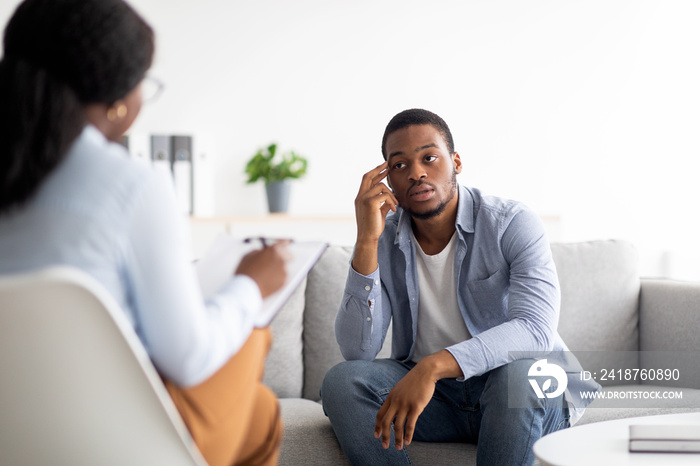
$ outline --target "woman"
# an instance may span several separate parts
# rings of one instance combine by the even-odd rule
[[[131,125],[142,107],[141,84],[152,61],[154,46],[153,30],[122,0],[26,0],[17,8],[5,30],[3,56],[0,69],[0,274],[15,273],[59,263],[76,267],[94,276],[111,292],[126,313],[158,370],[202,453],[210,464],[276,464],[281,428],[277,400],[260,382],[264,358],[269,345],[269,330],[253,330],[253,320],[264,297],[277,290],[285,280],[286,247],[280,244],[246,255],[231,281],[216,295],[204,303],[189,260],[187,231],[169,179],[130,161],[117,141]]]

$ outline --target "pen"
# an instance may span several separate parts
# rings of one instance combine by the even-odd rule
[[[261,237],[249,237],[244,239],[244,243],[250,243],[254,241],[260,241],[264,248],[273,243],[280,241],[286,241],[293,242],[293,240],[288,238],[271,238],[265,237],[259,236]]]

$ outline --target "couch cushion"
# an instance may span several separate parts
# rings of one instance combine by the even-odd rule
[[[700,389],[700,373],[697,369],[700,356],[700,339],[697,334],[700,327],[700,282],[683,282],[671,280],[654,280],[644,279],[642,283],[640,310],[640,343],[642,368],[670,368],[680,370],[681,378],[676,382],[670,381],[664,385],[680,387],[689,387]]]
[[[611,240],[561,244],[555,243],[551,245],[561,287],[561,311],[558,331],[571,350],[588,351],[635,351],[639,349],[638,312],[640,285],[637,252],[629,242]]]
[[[303,385],[303,358],[302,343],[303,317],[305,302],[305,295],[306,281],[305,279],[295,291],[279,313],[273,320],[270,326],[273,337],[272,345],[267,358],[263,381],[266,385],[272,389],[278,397],[283,398],[301,397]]]
[[[476,465],[476,444],[455,442],[447,443],[414,441],[406,447],[412,464],[417,465]]]
[[[344,360],[336,340],[334,327],[336,315],[343,296],[353,248],[333,245],[326,250],[321,258],[308,275],[306,293],[306,307],[304,315],[304,379],[303,398],[318,401],[321,384],[328,369]],[[391,350],[391,326],[383,347],[377,358],[389,357]]]
[[[312,400],[320,400],[319,392],[321,384],[327,370],[344,359],[341,354],[335,336],[334,327],[335,317],[342,299],[352,250],[352,247],[330,246],[310,272],[307,279],[306,300],[306,307],[304,315],[304,380],[303,397]]]
[[[280,406],[281,415],[284,426],[284,436],[280,450],[279,465],[297,466],[302,465],[346,465],[350,464],[341,449],[330,422],[324,413],[321,405],[314,401],[303,399],[280,399]]]
[[[656,280],[646,279],[642,281],[640,312],[640,349],[644,351],[700,351],[700,338],[698,338],[698,329],[700,329],[700,283],[669,280]]]

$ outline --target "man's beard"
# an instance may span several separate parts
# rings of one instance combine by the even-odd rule
[[[434,209],[426,212],[419,213],[412,210],[410,208],[401,206],[406,212],[416,219],[425,220],[433,218],[438,216],[443,213],[447,206],[453,199],[457,191],[457,181],[456,177],[457,173],[453,168],[453,172],[452,179],[450,185],[450,194],[448,198]]]

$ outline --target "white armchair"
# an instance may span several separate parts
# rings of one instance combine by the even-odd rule
[[[153,465],[158,464],[193,466],[205,464],[148,356],[124,314],[106,290],[90,276],[72,268],[56,267],[22,275],[0,277],[0,465]]]

